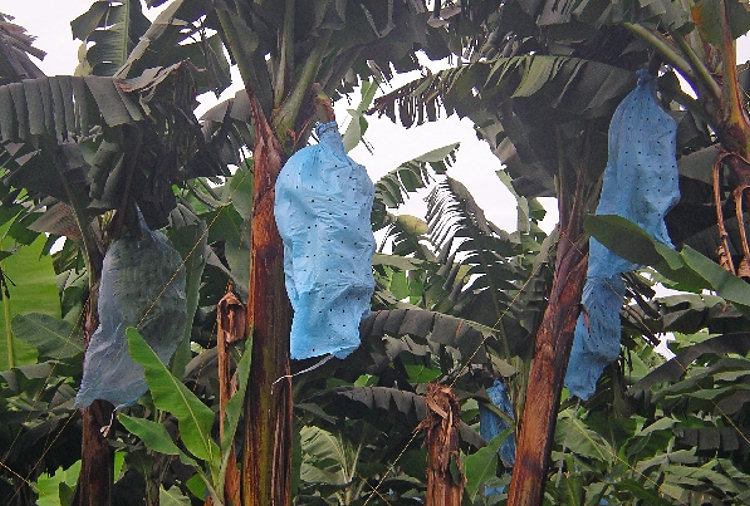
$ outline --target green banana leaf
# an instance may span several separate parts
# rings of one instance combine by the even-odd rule
[[[13,329],[11,323],[14,316],[34,311],[56,317],[60,317],[60,303],[51,256],[41,256],[46,240],[45,236],[40,236],[29,245],[21,247],[12,254],[0,262],[0,267],[7,280],[10,299],[3,296],[2,309],[0,313],[0,331],[3,335],[0,345],[0,370],[6,370],[13,366],[36,363],[37,351],[32,342],[35,337],[27,335],[24,329]],[[9,250],[15,246],[7,235],[0,243],[0,249]]]
[[[675,282],[675,288],[691,291],[712,290],[731,303],[745,315],[750,315],[750,286],[740,278],[725,270],[716,263],[689,246],[685,246],[678,252],[667,246],[657,242],[647,233],[633,223],[621,217],[612,215],[588,216],[585,223],[585,228],[590,234],[613,252],[628,260],[652,267],[666,278]]]
[[[174,415],[178,420],[180,436],[187,450],[196,457],[207,462],[211,468],[213,476],[218,476],[220,461],[220,450],[211,437],[211,431],[215,418],[212,410],[206,405],[178,379],[171,374],[168,368],[134,328],[128,328],[126,332],[131,355],[134,361],[143,366],[147,383],[155,406],[159,409],[167,411]]]

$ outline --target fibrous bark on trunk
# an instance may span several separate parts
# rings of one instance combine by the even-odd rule
[[[114,455],[107,438],[114,408],[109,402],[101,400],[95,400],[91,405],[80,410],[82,417],[82,435],[81,468],[73,504],[80,506],[106,506],[111,504],[113,479]],[[98,316],[94,302],[97,297],[91,296],[87,308],[86,322],[84,328],[84,341],[86,348],[98,325]]]
[[[250,280],[247,322],[252,338],[252,366],[245,412],[245,430],[243,464],[243,504],[247,506],[283,506],[291,503],[291,471],[292,409],[291,380],[275,381],[289,374],[289,304],[284,282],[282,242],[275,223],[274,212],[274,185],[286,157],[281,144],[252,91],[248,90],[256,141],[253,151],[254,183],[251,235]]]
[[[234,343],[244,339],[246,331],[246,309],[239,299],[235,296],[230,287],[226,294],[219,302],[217,306],[217,342],[220,410],[219,415],[219,428],[220,440],[223,441],[225,432],[226,405],[237,390],[237,384],[231,380],[231,361],[230,346]],[[229,506],[240,506],[240,477],[233,445],[229,454],[224,486],[224,505]],[[207,506],[212,504],[210,497],[206,502]]]
[[[426,504],[434,506],[460,506],[462,498],[465,480],[460,467],[459,448],[460,406],[450,387],[437,384],[429,383],[425,396],[426,415],[420,425],[426,432],[427,456],[427,489]]]
[[[571,231],[572,226],[564,229],[559,240],[555,274],[547,307],[536,337],[534,358],[530,374],[517,445],[516,458],[508,499],[508,506],[529,506],[542,504],[551,447],[553,440],[559,402],[577,319],[580,312],[580,303],[587,270],[587,256],[576,244],[582,235],[580,229]]]
[[[106,437],[102,434],[102,430],[110,425],[113,407],[108,401],[96,400],[88,407],[81,410],[82,418],[82,462],[77,493],[79,506],[105,506],[111,503],[111,492],[113,480],[112,471],[113,473],[114,458],[112,450]]]

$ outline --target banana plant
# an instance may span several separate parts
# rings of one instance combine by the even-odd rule
[[[181,441],[186,451],[182,450],[169,434],[163,424],[144,418],[120,414],[118,418],[125,428],[140,438],[150,450],[163,454],[176,456],[182,463],[191,467],[204,483],[206,491],[216,506],[225,504],[223,490],[240,416],[249,374],[251,353],[245,352],[237,365],[238,388],[227,404],[224,436],[217,445],[211,433],[215,422],[215,413],[177,378],[171,372],[134,328],[129,328],[128,339],[131,355],[136,362],[143,366],[154,406],[165,414],[176,417]]]
[[[248,322],[254,334],[253,377],[248,401],[243,487],[249,502],[288,504],[291,424],[291,400],[289,391],[277,389],[273,398],[268,397],[271,383],[288,372],[287,329],[288,304],[284,290],[279,239],[272,214],[274,180],[285,160],[308,141],[314,115],[311,90],[314,82],[318,82],[327,95],[332,96],[346,88],[354,75],[369,76],[374,68],[388,78],[392,62],[399,70],[417,68],[412,42],[416,38],[426,47],[430,42],[430,30],[426,23],[427,8],[420,2],[336,2],[312,3],[292,1],[243,3],[176,0],[169,4],[133,50],[118,74],[124,77],[137,70],[153,47],[171,47],[175,37],[191,31],[182,29],[182,20],[216,30],[240,72],[249,102],[254,133],[253,156],[256,183],[252,206],[252,263],[250,271],[250,305]],[[439,40],[435,39],[435,52],[445,54]],[[274,427],[282,427],[284,437],[274,437]],[[165,3],[155,0],[146,3],[150,6]],[[285,441],[274,450],[275,441]]]
[[[708,181],[709,196],[712,170],[715,200],[714,208],[704,196],[691,192],[669,220],[680,241],[688,242],[699,228],[717,227],[721,241],[719,255],[709,255],[730,268],[735,257],[747,256],[743,226],[736,226],[731,235],[723,225],[723,188],[719,174],[723,166],[731,173],[737,223],[743,223],[742,214],[748,122],[735,61],[735,39],[748,30],[748,7],[741,1],[704,1],[689,5],[658,1],[645,4],[591,1],[564,4],[519,0],[494,10],[490,2],[474,2],[459,14],[447,11],[441,18],[462,41],[461,54],[466,64],[416,81],[377,102],[375,109],[406,124],[432,119],[436,105],[472,119],[478,130],[508,167],[515,189],[525,196],[556,195],[560,204],[560,239],[575,244],[571,258],[559,249],[555,279],[565,280],[569,300],[559,307],[551,297],[544,328],[563,320],[565,315],[577,312],[577,296],[572,290],[583,278],[569,275],[585,270],[585,238],[581,216],[594,208],[598,194],[598,182],[606,155],[605,131],[612,109],[633,85],[633,71],[642,66],[661,73],[660,86],[665,103],[680,124],[678,143],[686,152],[718,141],[721,149],[703,153],[702,163],[690,163],[693,189],[707,190],[696,181]],[[542,494],[540,474],[547,466],[560,385],[554,378],[565,369],[566,359],[553,360],[542,373],[543,360],[536,359],[531,375],[545,384],[529,396],[545,405],[525,406],[536,420],[543,411],[548,422],[523,431],[520,453],[534,455],[535,471],[528,475],[518,466],[509,503],[540,503]],[[567,356],[567,338],[551,341],[541,334],[537,338],[536,350],[552,349],[551,357]],[[676,74],[686,79],[694,94],[693,98],[678,88]],[[547,445],[539,446],[539,432],[546,432]],[[554,335],[570,336],[562,327]],[[465,30],[466,18],[474,30]],[[701,215],[693,228],[691,218]]]

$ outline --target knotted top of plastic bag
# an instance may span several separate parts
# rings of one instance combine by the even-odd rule
[[[294,312],[290,341],[291,355],[295,360],[330,354],[340,358],[347,356],[359,346],[359,323],[370,311],[370,301],[374,288],[371,261],[375,245],[370,218],[375,188],[364,168],[347,156],[336,122],[319,124],[316,130],[320,143],[301,149],[287,161],[276,182],[275,215],[278,228],[284,244],[284,264],[286,287]]]
[[[168,362],[175,351],[185,331],[187,313],[185,289],[185,272],[180,254],[172,247],[164,234],[149,229],[139,211],[141,238],[127,237],[116,240],[108,250],[104,258],[98,300],[99,326],[92,337],[85,354],[83,378],[73,406],[82,408],[89,405],[96,399],[107,400],[118,408],[134,404],[147,390],[143,369],[131,359],[125,333],[127,327],[135,326],[164,363]]]
[[[637,224],[657,240],[672,246],[663,217],[679,200],[678,173],[676,161],[676,123],[658,104],[655,91],[655,80],[644,69],[638,72],[638,85],[620,104],[613,115],[609,129],[608,162],[605,170],[600,200],[596,213],[600,215],[619,215]],[[640,266],[620,257],[592,238],[590,244],[588,273],[583,295],[583,304],[586,314],[579,317],[565,382],[571,393],[585,400],[595,391],[597,381],[604,367],[618,357],[621,327],[619,314],[626,286],[619,275]]]

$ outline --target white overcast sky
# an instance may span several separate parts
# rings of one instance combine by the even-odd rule
[[[385,119],[369,118],[370,126],[366,137],[375,150],[372,155],[361,146],[349,153],[355,160],[366,166],[371,177],[375,180],[401,163],[433,149],[455,142],[461,143],[457,162],[448,174],[464,182],[492,221],[505,230],[512,231],[516,229],[516,215],[515,200],[494,174],[501,166],[499,160],[492,155],[488,145],[476,138],[469,120],[459,120],[454,116],[437,122],[406,130]],[[14,16],[15,22],[26,28],[28,32],[36,37],[35,45],[48,53],[39,65],[47,75],[71,74],[75,68],[80,42],[73,40],[69,24],[71,20],[88,10],[93,0],[0,0],[0,12]],[[551,210],[544,224],[547,231],[557,222],[554,199],[543,199],[546,208]],[[738,62],[746,61],[750,55],[750,44],[741,39],[738,49]],[[348,117],[345,112],[346,104],[340,104],[337,108],[337,118],[340,124],[346,124]],[[405,211],[414,214],[423,214],[424,205],[417,202],[409,205]],[[213,104],[216,100],[212,94],[205,94],[200,98],[203,108]],[[145,10],[146,15],[153,19],[155,13],[151,10]],[[229,91],[224,96],[232,96],[235,92]]]

